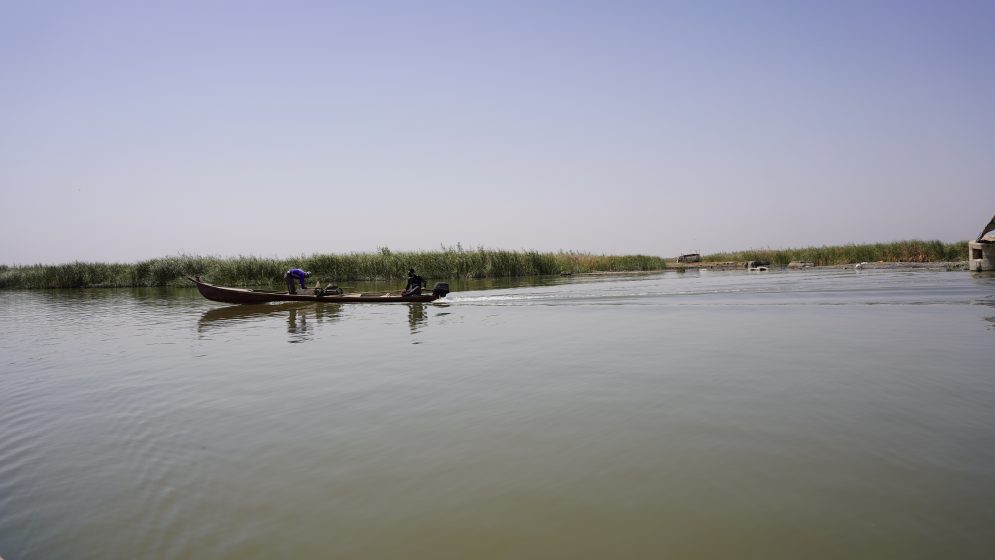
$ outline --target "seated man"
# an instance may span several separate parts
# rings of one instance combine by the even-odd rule
[[[408,279],[406,287],[401,296],[407,296],[420,295],[422,287],[426,284],[423,278],[415,274],[415,270],[413,268],[408,270]]]
[[[301,289],[306,289],[305,279],[311,275],[311,273],[298,268],[292,268],[286,272],[284,277],[290,294],[296,294],[296,281],[299,281]]]

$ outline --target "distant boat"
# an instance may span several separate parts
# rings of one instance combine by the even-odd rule
[[[253,304],[273,302],[317,302],[340,303],[402,303],[431,302],[446,296],[449,292],[448,283],[437,283],[430,293],[418,295],[405,296],[398,292],[377,292],[343,293],[339,290],[303,289],[294,294],[284,291],[261,290],[218,286],[201,281],[199,277],[187,279],[195,283],[202,296],[209,300],[234,304]]]

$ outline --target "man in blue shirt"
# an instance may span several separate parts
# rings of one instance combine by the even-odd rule
[[[296,281],[299,281],[301,289],[306,289],[306,284],[305,279],[311,275],[311,273],[298,268],[292,268],[286,272],[284,277],[290,294],[296,294]]]

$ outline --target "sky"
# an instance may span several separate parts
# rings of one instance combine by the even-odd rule
[[[438,250],[445,247],[656,255],[885,242],[908,239],[973,240],[995,212],[995,1],[515,1],[128,1],[0,0],[0,265],[137,261],[174,255],[285,257],[316,254]]]

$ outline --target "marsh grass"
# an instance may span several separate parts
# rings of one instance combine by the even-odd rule
[[[283,286],[283,272],[294,266],[313,271],[313,280],[325,284],[359,280],[390,281],[405,279],[407,268],[414,268],[429,281],[553,275],[564,273],[662,271],[667,265],[662,257],[638,255],[613,256],[574,252],[505,251],[480,248],[469,251],[458,245],[429,252],[396,252],[384,247],[373,253],[319,254],[283,259],[242,256],[228,258],[182,255],[147,260],[132,264],[75,262],[55,265],[0,266],[0,289],[187,286],[186,276],[200,276],[209,282],[231,286]],[[775,250],[766,249],[704,255],[703,260],[709,262],[764,260],[776,266],[784,266],[793,261],[807,261],[819,266],[881,261],[890,262],[945,262],[966,260],[967,242],[951,243],[910,240],[890,243]]]
[[[888,243],[817,247],[777,250],[766,249],[704,255],[703,260],[709,262],[740,261],[765,261],[778,266],[784,266],[793,261],[806,261],[818,266],[826,266],[848,264],[863,262],[908,262],[912,263],[935,262],[952,262],[966,260],[968,242],[946,243],[939,241],[906,240]]]
[[[432,252],[395,252],[382,247],[376,253],[322,254],[283,259],[242,256],[228,258],[181,255],[147,260],[132,264],[76,262],[56,265],[0,266],[0,289],[187,286],[186,276],[200,276],[208,282],[231,286],[283,286],[283,273],[290,268],[299,267],[311,271],[313,280],[324,284],[360,280],[387,281],[405,279],[408,268],[415,268],[425,279],[443,281],[470,278],[513,277],[608,271],[646,271],[666,269],[664,258],[638,255],[613,256],[571,252],[543,253],[536,251],[509,251],[484,249],[466,250],[459,245]]]

